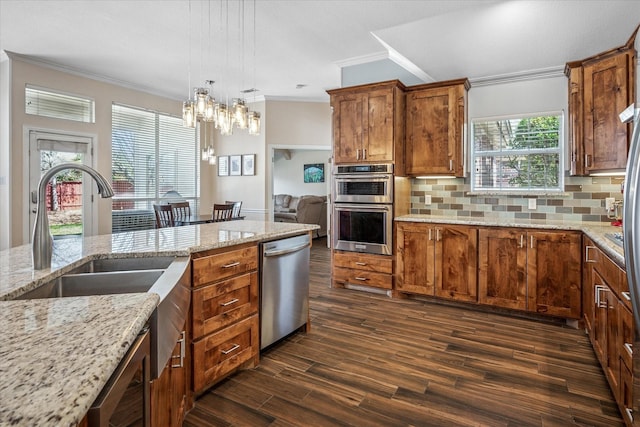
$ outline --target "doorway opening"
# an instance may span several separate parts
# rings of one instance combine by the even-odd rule
[[[91,181],[79,170],[62,170],[47,184],[45,205],[47,209],[50,231],[54,239],[85,236],[93,234]],[[30,130],[29,135],[29,154],[30,162],[29,166],[30,212],[30,230],[33,230],[37,205],[37,191],[40,179],[44,173],[52,167],[62,163],[75,163],[92,166],[92,145],[93,141],[92,137]]]

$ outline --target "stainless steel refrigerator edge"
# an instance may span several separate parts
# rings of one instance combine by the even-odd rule
[[[309,305],[308,307],[309,290],[310,235],[303,235],[274,241],[261,244],[261,261],[262,271],[260,289],[261,311],[261,327],[260,350],[265,348],[308,323]]]

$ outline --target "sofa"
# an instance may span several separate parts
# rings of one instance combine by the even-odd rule
[[[316,224],[320,226],[320,229],[314,231],[314,237],[322,237],[327,235],[327,196],[321,196],[311,195],[293,196],[286,194],[278,194],[275,196],[274,209],[274,221],[279,222],[289,222],[309,224]]]

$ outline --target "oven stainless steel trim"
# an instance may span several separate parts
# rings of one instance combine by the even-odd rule
[[[352,204],[334,203],[332,242],[334,249],[347,251],[386,255],[392,255],[393,208],[393,204]],[[384,228],[383,233],[385,242],[381,244],[365,242],[342,240],[339,239],[339,232],[340,228],[338,211],[346,211],[358,212],[381,212],[385,214]]]
[[[344,175],[336,175],[334,179],[334,201],[337,203],[376,203],[389,204],[393,203],[393,175],[389,174],[365,175],[353,175],[348,174]],[[344,194],[340,192],[342,182],[372,182],[376,183],[381,182],[385,184],[384,195],[356,195]]]

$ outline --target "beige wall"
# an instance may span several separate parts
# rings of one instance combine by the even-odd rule
[[[5,81],[7,90],[0,94],[0,106],[8,105],[0,114],[0,123],[8,122],[11,126],[3,126],[0,135],[0,201],[7,213],[5,217],[0,209],[0,249],[28,243],[30,239],[28,216],[29,203],[28,196],[28,129],[33,129],[93,136],[94,140],[93,167],[110,180],[111,174],[111,103],[124,104],[180,116],[182,102],[55,69],[14,57],[1,63],[2,77],[0,84]],[[213,203],[228,200],[243,200],[243,215],[250,219],[269,219],[271,206],[272,160],[270,147],[295,146],[310,148],[317,146],[324,148],[331,146],[331,116],[329,104],[285,101],[262,101],[250,105],[250,109],[260,112],[262,116],[262,127],[260,136],[249,136],[247,131],[235,130],[233,136],[223,137],[216,131],[213,136],[216,156],[229,155],[256,154],[256,176],[217,177],[217,167],[201,163],[201,213],[210,213]],[[24,111],[24,87],[28,84],[88,97],[95,100],[96,120],[93,124],[26,115]],[[109,233],[111,229],[111,200],[97,198],[97,234]]]
[[[95,80],[12,58],[10,62],[11,89],[10,98],[10,106],[11,116],[8,148],[2,133],[0,142],[1,154],[11,151],[11,167],[9,181],[11,206],[10,217],[10,245],[15,246],[27,243],[29,239],[28,211],[29,207],[27,196],[28,190],[28,142],[24,136],[27,129],[31,128],[95,136],[93,166],[106,177],[111,179],[111,107],[114,102],[153,110],[175,115],[181,115],[181,102],[101,81]],[[24,90],[26,84],[34,85],[93,98],[95,102],[96,122],[92,124],[27,115],[24,112]],[[111,200],[96,198],[97,202],[98,234],[111,233]],[[6,231],[1,229],[3,236]]]

